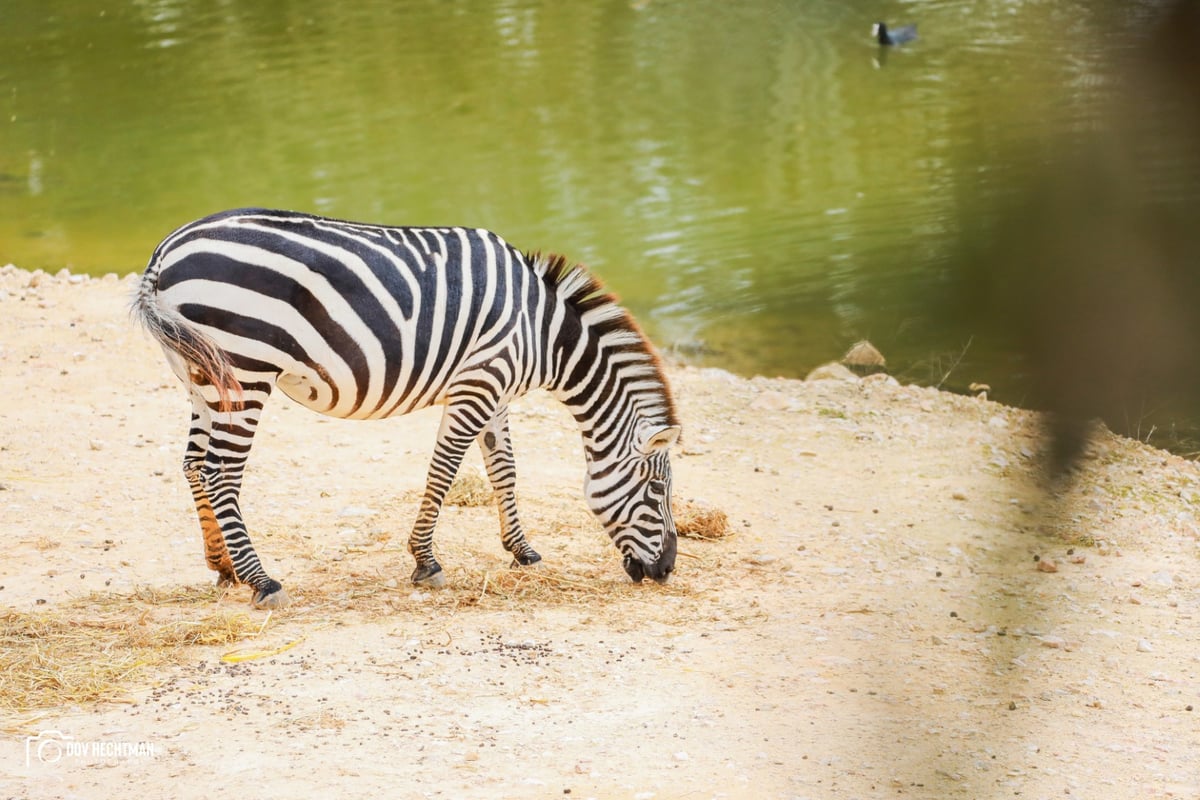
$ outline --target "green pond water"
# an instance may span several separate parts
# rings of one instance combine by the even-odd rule
[[[246,205],[280,207],[390,224],[462,224],[492,228],[520,248],[562,252],[591,266],[622,297],[660,347],[690,361],[748,374],[800,376],[865,337],[877,344],[901,378],[962,388],[973,380],[990,383],[995,397],[1022,402],[1026,367],[1007,346],[931,301],[955,278],[965,213],[1009,192],[1045,163],[1045,143],[1085,136],[1099,124],[1112,78],[1110,29],[1143,24],[1156,3],[1098,12],[1094,3],[1005,0],[906,2],[663,0],[576,3],[557,0],[423,0],[336,3],[307,0],[7,0],[0,13],[0,264],[101,273],[140,271],[156,242],[177,225],[215,210]],[[920,23],[920,40],[886,51],[869,37],[875,20]]]

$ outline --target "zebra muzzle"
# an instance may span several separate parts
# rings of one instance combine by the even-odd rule
[[[623,561],[623,567],[632,580],[636,583],[641,583],[646,576],[660,584],[665,584],[674,568],[674,558],[669,559],[661,558],[657,562],[648,565],[639,559],[629,555],[625,555]]]

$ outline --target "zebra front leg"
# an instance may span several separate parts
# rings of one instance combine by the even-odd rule
[[[224,412],[212,410],[204,398],[200,387],[192,386],[193,413],[192,427],[184,462],[184,471],[192,491],[203,535],[208,566],[218,572],[218,585],[246,584],[252,588],[252,605],[259,608],[277,608],[288,604],[288,597],[282,586],[265,572],[251,543],[239,506],[239,496],[245,464],[261,412],[263,401],[269,393],[269,384],[243,385],[244,400],[236,410]]]
[[[478,425],[471,422],[480,411],[476,405],[466,406],[450,403],[445,409],[427,476],[427,483],[419,512],[409,539],[409,550],[417,563],[411,578],[413,585],[440,588],[445,585],[445,577],[441,566],[433,555],[432,538],[443,500],[458,470],[467,449],[479,431]],[[487,417],[492,413],[488,408]]]
[[[497,499],[502,541],[505,550],[513,554],[513,567],[532,565],[541,561],[541,557],[527,542],[518,516],[515,493],[516,471],[509,430],[507,406],[500,408],[478,436],[478,440],[488,475]]]

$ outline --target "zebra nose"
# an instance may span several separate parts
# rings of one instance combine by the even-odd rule
[[[660,557],[659,561],[648,564],[633,556],[624,556],[623,565],[627,573],[635,583],[641,583],[644,578],[648,577],[660,584],[666,584],[674,567],[674,558]]]

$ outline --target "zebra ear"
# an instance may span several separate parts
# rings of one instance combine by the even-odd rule
[[[661,426],[648,431],[643,431],[639,449],[642,454],[649,455],[668,449],[678,440],[681,430],[679,426]]]

